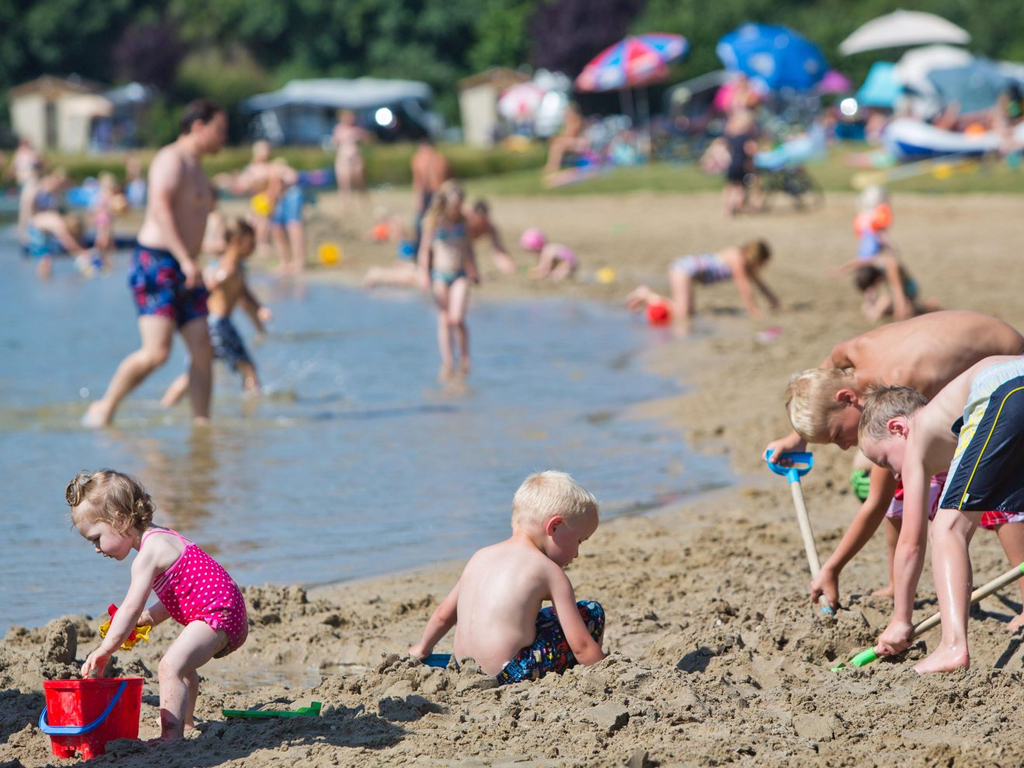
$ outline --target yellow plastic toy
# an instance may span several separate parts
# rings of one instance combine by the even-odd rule
[[[272,212],[269,198],[266,194],[261,192],[253,196],[250,200],[250,205],[253,211],[258,215],[262,217],[269,217]]]
[[[606,285],[614,283],[617,279],[617,275],[614,269],[606,266],[599,269],[596,273],[596,278],[599,283]]]
[[[318,250],[319,259],[323,265],[330,265],[337,264],[342,258],[342,252],[340,247],[337,243],[329,242],[321,243]]]
[[[152,625],[142,625],[135,628],[121,645],[119,650],[126,651],[132,650],[135,645],[140,641],[149,642],[149,634],[152,628]],[[99,631],[101,638],[105,638],[117,609],[115,605],[111,604],[108,608],[109,618],[99,626]]]

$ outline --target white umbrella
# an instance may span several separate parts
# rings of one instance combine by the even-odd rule
[[[957,68],[970,65],[974,59],[972,54],[963,49],[942,45],[935,45],[915,49],[907,52],[897,62],[894,74],[897,81],[902,85],[924,94],[934,93],[936,88],[928,76],[932,71]]]
[[[525,82],[513,85],[504,91],[498,101],[498,110],[506,119],[516,122],[532,119],[539,108],[546,93],[545,89],[533,82]]]
[[[939,16],[924,12],[898,10],[892,13],[869,21],[856,30],[840,44],[839,49],[844,56],[867,51],[895,47],[904,47],[935,43],[965,44],[970,41],[970,33]]]

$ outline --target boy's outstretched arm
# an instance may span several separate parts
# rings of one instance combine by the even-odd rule
[[[895,587],[893,615],[888,626],[879,638],[875,652],[882,656],[898,654],[910,644],[912,628],[912,616],[917,585],[923,568],[927,539],[927,507],[929,496],[929,478],[919,457],[915,462],[911,457],[911,447],[908,445],[903,474],[904,490],[904,505],[903,520],[893,562]]]
[[[836,549],[823,565],[817,577],[812,580],[810,593],[812,602],[816,602],[820,594],[825,594],[834,608],[838,608],[839,588],[839,576],[844,567],[863,547],[871,538],[883,520],[896,488],[896,480],[890,472],[882,467],[872,466],[869,492]]]
[[[409,648],[409,654],[416,658],[425,658],[430,655],[434,647],[457,622],[457,607],[460,583],[457,583],[448,595],[435,610],[428,621],[420,641]]]
[[[605,654],[599,644],[592,638],[577,609],[575,593],[568,578],[561,569],[555,566],[556,573],[552,574],[550,588],[553,605],[566,640],[577,661],[588,666],[596,663],[605,658]]]

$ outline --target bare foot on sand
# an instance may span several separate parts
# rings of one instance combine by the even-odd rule
[[[109,408],[102,400],[98,400],[91,403],[88,407],[82,419],[82,425],[89,428],[99,428],[110,424],[112,415]]]
[[[968,669],[970,665],[970,659],[967,650],[940,645],[935,651],[922,661],[915,665],[914,670],[920,674],[939,672],[950,672],[961,668]]]
[[[890,583],[887,587],[876,590],[869,594],[873,597],[883,597],[891,599],[895,598],[894,597],[894,585]]]
[[[1007,626],[1007,629],[1012,633],[1019,631],[1024,625],[1024,612],[1014,618]]]

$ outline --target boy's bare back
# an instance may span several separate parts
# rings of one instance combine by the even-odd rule
[[[837,345],[831,355],[831,363],[839,368],[852,367],[856,369],[856,382],[864,387],[877,384],[910,386],[931,399],[956,376],[981,359],[996,355],[1019,354],[1024,350],[1024,337],[1009,325],[993,317],[974,312],[946,310],[927,314],[902,322],[885,325]]]
[[[523,648],[532,644],[536,635],[536,619],[544,601],[552,599],[552,588],[558,583],[571,587],[562,569],[536,548],[513,537],[498,544],[479,550],[466,565],[459,583],[458,604],[458,620],[454,641],[456,658],[473,657],[485,672],[494,675]]]

